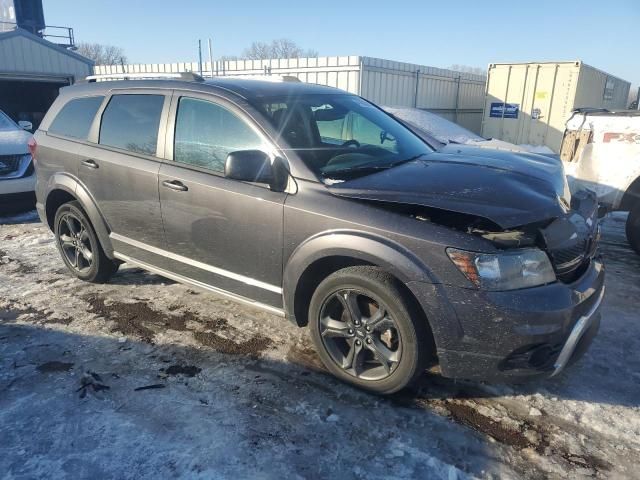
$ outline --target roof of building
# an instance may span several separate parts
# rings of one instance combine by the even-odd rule
[[[95,62],[81,55],[70,50],[57,45],[29,32],[21,28],[17,28],[7,32],[0,32],[0,42],[16,37],[24,37],[49,49],[51,49],[61,54],[66,55],[74,59],[84,63],[92,67],[94,66]]]

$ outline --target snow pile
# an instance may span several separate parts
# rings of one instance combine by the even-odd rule
[[[415,108],[382,107],[387,111],[399,119],[427,133],[442,143],[453,143],[468,144],[477,147],[549,155],[556,155],[548,146],[531,145],[525,144],[517,145],[504,141],[496,139],[486,139],[460,126],[433,113],[423,110]]]
[[[467,143],[480,141],[484,141],[484,138],[458,125],[430,112],[424,110],[413,108],[405,108],[383,107],[384,110],[401,120],[415,126],[428,133],[442,143],[448,143],[452,142],[461,143]]]

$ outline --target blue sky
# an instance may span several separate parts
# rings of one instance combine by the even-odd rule
[[[305,48],[315,49],[322,55],[365,55],[442,67],[458,64],[483,67],[492,62],[580,60],[630,81],[635,85],[640,84],[640,62],[638,58],[640,23],[640,0],[588,0],[436,1],[337,1],[333,0],[284,2],[276,0],[221,2],[198,0],[113,0],[109,1],[43,0],[47,24],[72,26],[75,30],[76,40],[111,44],[123,47],[131,63],[155,63],[197,60],[197,40],[212,37],[214,44],[214,56],[239,54],[254,40],[268,41],[275,38],[290,38]]]

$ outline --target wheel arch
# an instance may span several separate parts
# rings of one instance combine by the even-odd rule
[[[406,284],[411,281],[424,281],[432,284],[433,277],[429,269],[417,258],[401,246],[384,238],[361,232],[343,231],[330,231],[316,235],[301,244],[290,257],[286,265],[283,278],[283,292],[285,312],[291,321],[301,327],[308,324],[307,312],[309,301],[318,284],[330,274],[343,268],[360,265],[377,266],[396,278],[410,296],[419,304],[417,300]]]
[[[89,218],[105,253],[110,259],[113,259],[113,249],[109,237],[110,230],[107,223],[99,210],[95,201],[84,186],[75,178],[69,175],[61,174],[57,174],[50,178],[48,183],[47,194],[44,205],[46,218],[49,227],[53,232],[55,215],[59,207],[63,204],[72,201],[77,201]]]

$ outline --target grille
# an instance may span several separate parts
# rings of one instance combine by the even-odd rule
[[[558,270],[562,270],[568,267],[571,268],[575,263],[579,263],[579,259],[584,256],[587,250],[587,241],[582,241],[569,248],[556,250],[552,252],[555,264]]]
[[[0,175],[5,175],[13,173],[19,169],[20,163],[21,158],[25,155],[0,155]]]
[[[595,232],[595,234],[569,248],[555,250],[551,252],[553,266],[559,280],[565,283],[570,283],[576,280],[584,274],[588,268],[590,261],[596,254],[599,241],[600,231],[599,225]]]

